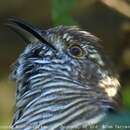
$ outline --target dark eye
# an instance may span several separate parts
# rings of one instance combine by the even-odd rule
[[[78,45],[72,45],[69,47],[69,51],[71,54],[72,55],[78,58],[79,57],[83,56],[83,49]]]

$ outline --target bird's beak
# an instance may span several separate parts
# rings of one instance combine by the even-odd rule
[[[14,31],[18,33],[25,41],[26,42],[30,42],[30,43],[34,41],[39,41],[54,49],[55,51],[56,49],[53,45],[46,41],[44,37],[40,34],[38,30],[34,27],[33,26],[26,23],[22,20],[17,19],[13,18],[9,18],[11,19],[8,19],[8,23],[6,24],[5,25],[12,29]]]

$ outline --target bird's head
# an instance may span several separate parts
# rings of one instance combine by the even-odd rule
[[[120,85],[117,78],[117,74],[113,71],[112,66],[108,58],[105,54],[100,44],[100,40],[96,37],[88,32],[82,31],[76,27],[60,26],[46,30],[35,28],[22,22],[17,20],[11,19],[11,24],[8,25],[19,33],[29,44],[25,49],[16,62],[15,66],[12,73],[12,78],[16,80],[17,84],[17,101],[16,106],[18,109],[23,107],[25,113],[32,104],[31,104],[33,97],[24,102],[26,95],[29,91],[36,92],[33,90],[41,90],[33,96],[40,97],[41,95],[45,98],[47,97],[46,102],[41,100],[41,103],[46,106],[47,100],[51,100],[53,97],[53,103],[48,101],[48,106],[53,104],[53,108],[56,104],[58,110],[64,113],[63,115],[65,119],[65,108],[69,115],[69,109],[71,110],[70,114],[74,113],[75,115],[69,117],[66,112],[66,119],[71,120],[70,124],[73,124],[73,120],[77,118],[83,119],[90,120],[92,116],[96,117],[98,114],[100,118],[100,113],[104,113],[110,109],[116,109],[119,104],[118,100],[119,96],[119,89]],[[63,125],[67,124],[67,121],[62,121]],[[24,112],[21,118],[24,117]],[[38,102],[40,102],[40,98],[39,97]],[[77,125],[82,124],[81,122]],[[56,115],[58,120],[58,115]],[[77,115],[75,114],[77,111]]]

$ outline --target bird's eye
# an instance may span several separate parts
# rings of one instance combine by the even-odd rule
[[[71,45],[70,47],[69,45],[69,50],[70,54],[78,58],[79,57],[83,56],[83,49],[78,45]]]

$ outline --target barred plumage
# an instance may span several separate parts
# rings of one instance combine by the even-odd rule
[[[15,64],[13,68],[12,74],[12,78],[16,81],[17,86],[16,99],[16,112],[14,116],[13,129],[22,130],[60,130],[64,128],[68,129],[73,128],[78,128],[82,127],[86,128],[88,125],[93,124],[100,122],[110,109],[115,109],[116,111],[119,104],[118,100],[119,92],[119,83],[117,78],[117,74],[112,70],[111,65],[108,59],[105,55],[101,47],[98,43],[99,39],[87,32],[81,30],[75,27],[71,27],[61,26],[57,27],[47,30],[41,30],[33,27],[22,22],[17,20],[11,19],[11,23],[10,27],[14,29],[27,39],[30,43],[23,52],[18,59]],[[30,36],[29,38],[26,36]]]

